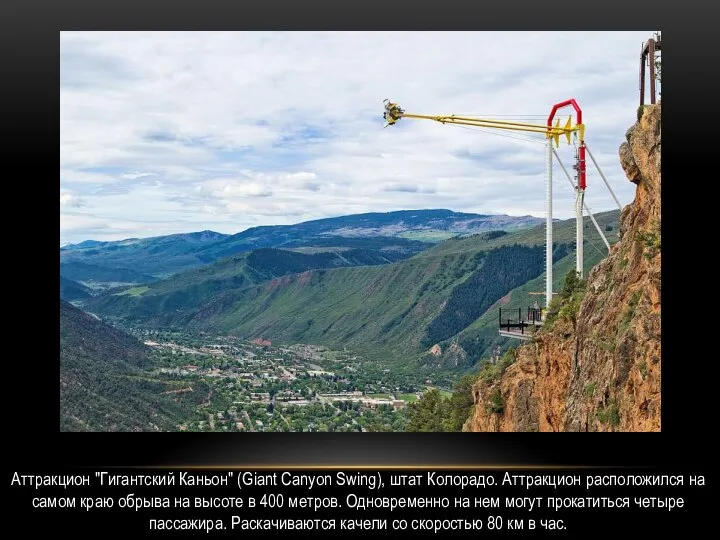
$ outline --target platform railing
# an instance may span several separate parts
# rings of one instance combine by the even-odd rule
[[[543,312],[541,308],[532,307],[523,308],[499,308],[499,317],[498,321],[500,330],[504,330],[510,332],[515,329],[519,329],[520,334],[525,334],[526,327],[533,326],[543,321]]]

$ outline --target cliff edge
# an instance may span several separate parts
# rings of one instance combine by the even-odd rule
[[[637,123],[629,129],[619,151],[621,164],[629,180],[637,185],[634,201],[622,210],[620,224],[620,240],[613,246],[609,255],[590,272],[585,283],[564,300],[564,305],[557,306],[557,313],[531,341],[517,349],[512,362],[492,377],[480,377],[473,387],[474,406],[464,431],[660,431],[661,319],[660,287],[661,277],[661,104],[644,107]]]

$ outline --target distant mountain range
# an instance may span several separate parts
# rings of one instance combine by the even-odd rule
[[[101,269],[130,269],[143,277],[135,276],[125,282],[142,283],[208,264],[223,258],[262,248],[294,249],[307,252],[314,248],[329,250],[346,249],[363,249],[387,252],[394,251],[409,256],[429,247],[435,242],[454,236],[493,230],[512,231],[532,227],[542,223],[542,219],[529,216],[486,215],[454,212],[449,210],[412,210],[383,213],[370,213],[315,220],[292,225],[254,227],[232,236],[210,231],[137,239],[103,242],[90,240],[60,248],[60,263],[79,263],[90,264]],[[102,270],[95,269],[96,274],[86,272],[81,275],[60,271],[63,276],[77,281],[118,282],[124,280],[101,274]]]
[[[179,234],[139,239],[135,238],[118,241],[101,242],[90,240],[60,248],[60,262],[90,264],[101,269],[131,269],[138,274],[144,275],[143,279],[132,278],[129,282],[140,282],[150,280],[159,276],[166,276],[183,269],[202,265],[214,259],[195,254],[204,248],[229,236],[211,231],[203,231],[195,233]],[[74,279],[80,280],[89,279],[95,281],[119,281],[113,277],[88,273]]]
[[[80,282],[117,283],[125,284],[128,283],[144,283],[157,280],[153,277],[124,267],[101,266],[78,261],[60,262],[60,272],[61,276],[73,281]]]

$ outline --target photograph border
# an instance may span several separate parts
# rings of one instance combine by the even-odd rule
[[[172,7],[131,0],[96,3],[75,1],[13,2],[4,7],[10,29],[4,34],[7,65],[2,89],[10,120],[3,131],[4,147],[14,163],[32,167],[31,177],[40,183],[40,206],[30,215],[42,218],[38,228],[31,221],[16,223],[9,232],[19,253],[12,258],[32,276],[32,267],[45,268],[50,251],[43,238],[51,213],[49,191],[43,187],[53,171],[59,136],[59,32],[63,30],[457,30],[622,30],[642,28],[661,30],[670,53],[669,102],[664,104],[663,122],[670,121],[663,157],[663,170],[670,170],[670,182],[663,186],[662,214],[663,224],[663,355],[667,358],[662,371],[662,430],[661,434],[561,435],[518,433],[366,433],[362,434],[250,433],[237,434],[181,433],[59,433],[59,366],[50,337],[58,331],[54,317],[39,315],[50,293],[42,279],[33,284],[30,293],[13,286],[7,306],[15,308],[13,338],[37,344],[38,351],[17,361],[7,352],[13,401],[30,420],[17,429],[22,441],[11,450],[11,463],[55,466],[250,465],[506,465],[657,465],[699,461],[711,449],[693,443],[708,426],[701,412],[709,410],[701,403],[711,395],[709,377],[694,373],[694,354],[680,339],[681,293],[684,284],[697,282],[681,274],[693,270],[691,259],[681,254],[685,221],[696,221],[687,210],[697,211],[686,180],[706,174],[690,172],[711,139],[707,123],[694,121],[687,110],[684,119],[693,123],[692,130],[680,127],[680,83],[686,84],[686,103],[713,103],[709,93],[714,72],[699,77],[702,60],[698,40],[713,33],[701,31],[688,17],[699,12],[699,2],[684,2],[687,18],[670,12],[669,2],[650,9],[638,4],[611,1],[592,6],[592,15],[581,16],[583,5],[576,2],[556,2],[553,6],[526,0],[491,5],[456,1],[399,3],[370,1],[352,2],[269,0],[228,5],[220,0],[172,2]],[[39,381],[28,381],[28,371],[39,374]],[[27,436],[41,438],[42,444],[32,444]],[[680,452],[674,450],[681,440],[686,444]],[[18,187],[27,189],[29,182],[21,180]],[[35,321],[31,328],[23,327],[24,321]]]

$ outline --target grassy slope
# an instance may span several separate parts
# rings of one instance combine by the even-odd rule
[[[407,346],[418,348],[424,330],[437,314],[459,280],[454,276],[459,266],[456,256],[435,259],[429,265],[427,260],[410,260],[387,267],[363,267],[310,272],[274,280],[264,285],[239,292],[234,299],[223,298],[206,306],[190,321],[193,326],[203,327],[210,326],[240,335],[261,336],[280,341],[299,341],[325,343],[337,346],[345,346],[364,351],[376,351],[379,347],[391,354],[400,352]],[[474,269],[467,264],[460,279],[465,278]]]
[[[292,251],[264,248],[252,252],[226,258],[210,265],[180,273],[144,287],[135,287],[112,291],[91,300],[87,305],[89,310],[136,319],[181,312],[196,308],[224,291],[246,288],[286,274],[299,273],[312,269],[387,264],[407,256],[402,252],[395,250],[386,251],[355,249],[337,251],[325,247],[323,252],[309,254]]]

